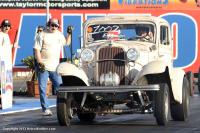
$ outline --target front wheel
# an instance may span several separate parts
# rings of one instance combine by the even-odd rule
[[[60,125],[65,126],[70,126],[70,122],[73,116],[72,101],[73,101],[72,96],[70,93],[65,93],[63,94],[58,94],[57,97],[57,117]],[[59,95],[63,95],[64,96],[59,96]]]
[[[155,102],[154,115],[156,118],[157,124],[160,125],[166,125],[168,122],[170,118],[170,97],[168,85],[164,83],[165,84],[160,84],[160,89],[157,93],[156,91],[155,98]]]

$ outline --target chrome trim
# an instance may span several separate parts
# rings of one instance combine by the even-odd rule
[[[58,89],[58,93],[63,92],[93,92],[108,93],[123,92],[140,91],[158,91],[159,89],[159,85],[155,84],[157,85],[153,85],[139,86],[126,85],[118,86],[62,86]]]
[[[104,59],[102,60],[96,60],[96,62],[111,61],[117,61],[126,62],[128,60],[116,59]]]

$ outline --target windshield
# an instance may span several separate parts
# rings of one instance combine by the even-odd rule
[[[155,34],[154,25],[152,24],[98,24],[94,25],[89,25],[87,28],[87,42],[90,43],[99,41],[110,40],[121,40],[134,41],[138,41],[155,42]]]

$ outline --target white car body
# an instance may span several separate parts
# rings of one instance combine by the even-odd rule
[[[116,42],[111,42],[113,47],[120,47],[124,49],[124,51],[129,51],[127,50],[131,48],[142,49],[140,50],[139,50],[141,55],[140,58],[134,63],[139,64],[135,67],[139,67],[137,69],[141,71],[136,75],[133,77],[138,77],[133,80],[133,83],[136,83],[138,79],[148,74],[164,73],[166,69],[168,69],[168,73],[170,78],[171,88],[173,92],[174,99],[180,103],[182,102],[182,88],[181,90],[183,80],[182,80],[185,73],[183,70],[177,68],[173,68],[173,51],[172,38],[170,33],[169,36],[169,45],[164,45],[160,43],[159,36],[161,34],[156,34],[156,42],[155,44],[152,43],[142,42],[142,46],[139,44],[132,44],[133,42],[126,41]],[[124,22],[125,19],[126,23],[134,23],[138,21],[139,20],[145,22],[151,21],[151,22],[156,24],[157,33],[159,33],[160,27],[161,25],[165,26],[169,28],[169,34],[170,32],[170,27],[167,21],[164,20],[160,18],[155,17],[151,17],[151,19],[150,20],[148,16],[137,16],[133,17],[106,17],[106,19],[102,19],[96,18],[91,20],[85,24],[86,27],[91,24],[106,23],[114,22],[119,23],[119,21]],[[87,69],[83,67],[77,68],[77,66],[66,63],[62,63],[58,68],[58,73],[65,76],[69,75],[73,75],[79,78],[84,81],[87,86],[93,85],[91,84],[87,81],[94,79],[96,83],[99,79],[98,80],[99,74],[98,76],[97,72],[93,72],[92,73],[93,69],[87,70]],[[96,49],[93,47],[97,46],[103,42],[92,44],[87,44],[86,36],[86,29],[84,32],[84,48],[91,48]],[[151,51],[150,52],[150,48],[154,45],[155,45],[157,50]],[[126,75],[129,75],[128,74],[130,70],[126,70]],[[98,47],[103,47],[106,45],[102,45]],[[70,69],[65,69],[65,68],[69,68]],[[91,75],[89,74],[94,73]],[[93,68],[96,69],[98,68]],[[91,72],[89,71],[92,70]]]
[[[83,41],[83,45],[80,52],[78,53],[79,63],[77,64],[63,62],[58,66],[57,71],[63,78],[63,85],[58,92],[58,100],[63,98],[67,100],[72,99],[80,105],[75,107],[80,120],[91,119],[93,119],[86,114],[93,114],[99,111],[93,111],[100,107],[95,106],[105,106],[105,108],[112,108],[113,113],[120,113],[115,108],[115,104],[126,104],[130,112],[134,113],[133,109],[137,109],[144,113],[147,112],[151,113],[153,111],[156,117],[158,124],[165,125],[168,120],[167,114],[169,113],[169,103],[171,104],[172,116],[175,120],[185,120],[187,115],[188,106],[187,89],[188,84],[185,78],[185,72],[181,69],[173,67],[173,43],[170,30],[170,27],[167,21],[161,18],[150,16],[109,16],[105,17],[94,18],[89,20],[84,23]],[[69,120],[62,118],[64,112],[60,111],[59,122],[67,125]],[[110,113],[109,110],[104,111],[104,107],[101,107],[101,111],[98,112]],[[64,106],[58,106],[58,111],[63,109]],[[67,98],[67,94],[72,94],[71,98]],[[155,99],[153,91],[159,91],[159,93],[155,93]],[[158,108],[162,107],[162,111],[158,112]],[[179,109],[181,116],[176,114]],[[99,104],[100,100],[104,105]],[[155,100],[156,107],[153,106]],[[149,108],[145,110],[141,108]],[[134,98],[131,101],[130,97]],[[124,113],[123,108],[121,113]],[[163,115],[165,117],[159,117]],[[166,93],[167,96],[163,95]]]

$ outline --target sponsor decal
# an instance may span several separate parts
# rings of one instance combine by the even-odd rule
[[[198,8],[199,4],[199,0],[111,0],[111,9],[117,9],[130,10],[142,8],[148,8],[165,9],[169,10],[178,9],[184,9],[182,10]]]
[[[6,91],[11,90],[12,92],[13,88],[12,85],[6,85],[6,89],[5,87]]]
[[[10,108],[12,107],[13,91],[13,85],[12,68],[12,59],[11,55],[12,57],[11,49],[8,48],[11,48],[3,45],[1,47],[0,45],[1,54],[2,52],[5,54],[1,55],[0,56],[0,69],[1,85],[1,97],[2,109]]]
[[[6,83],[5,69],[5,62],[1,60],[0,67],[1,68],[0,71],[1,69],[0,73],[1,81],[1,85],[2,93],[6,92],[4,91]]]
[[[118,0],[118,4],[120,5],[124,4],[131,5],[167,5],[168,4],[168,0]]]

